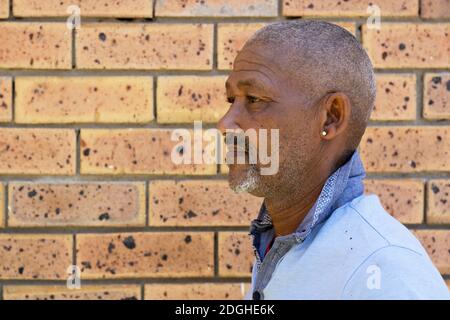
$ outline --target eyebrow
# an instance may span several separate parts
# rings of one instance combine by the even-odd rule
[[[260,81],[255,79],[256,78],[246,78],[238,81],[237,86],[238,88],[247,87],[254,87],[263,91],[270,92],[270,91],[265,84]],[[230,84],[227,80],[225,84],[227,89],[231,88],[230,87]]]

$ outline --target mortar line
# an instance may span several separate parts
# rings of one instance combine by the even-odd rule
[[[81,150],[80,140],[81,130],[77,128],[76,130],[75,128],[75,139],[76,137],[75,146],[76,150],[75,151],[75,174],[76,176],[80,176],[81,174]]]
[[[145,182],[145,226],[151,226],[149,225],[150,221],[150,217],[149,219],[150,214],[149,209],[150,211],[149,202],[150,202],[149,197],[150,197],[149,192],[149,182],[147,179]]]
[[[68,175],[63,176],[39,175],[22,175],[4,174],[0,176],[0,181],[6,182],[11,181],[29,183],[44,183],[42,184],[61,183],[63,184],[68,183],[122,183],[145,182],[145,179],[149,179],[149,181],[194,181],[209,180],[218,182],[227,180],[227,174],[223,173],[209,175],[162,175],[144,174],[136,175],[126,174],[118,176],[113,174],[97,175],[88,175],[90,174],[76,176]],[[443,178],[450,178],[450,172],[446,171],[429,171],[425,172],[366,172],[367,178],[382,179],[400,179],[404,178],[415,179],[424,179],[428,178],[432,179]]]
[[[71,60],[72,70],[76,70],[77,69],[76,64],[76,36],[77,30],[75,26],[73,26],[73,28],[71,31]],[[81,19],[80,21],[80,27],[81,25]]]
[[[13,76],[11,78],[11,102],[10,100],[11,108],[11,125],[15,125],[16,119],[16,78],[17,77]]]
[[[219,276],[219,254],[218,249],[219,251],[218,237],[218,233],[216,230],[214,233],[214,270],[214,274],[215,276]]]
[[[0,124],[0,128],[37,129],[57,129],[90,130],[119,129],[123,130],[134,129],[173,130],[182,128],[193,129],[194,125],[194,122],[172,123],[157,123],[155,120],[146,124],[127,123],[79,123],[30,123],[26,124],[18,123],[4,123]],[[440,120],[428,120],[421,118],[412,120],[401,120],[387,121],[369,120],[368,127],[429,127],[450,126],[450,119]],[[202,130],[216,128],[217,123],[202,123]]]
[[[423,203],[424,203],[423,214],[423,223],[424,225],[428,225],[428,185],[430,182],[430,180],[426,180],[424,184]]]
[[[367,21],[368,16],[355,17],[347,16],[293,16],[283,16],[281,6],[277,11],[276,15],[272,16],[190,16],[168,17],[157,16],[136,18],[104,17],[82,17],[86,24],[120,24],[129,25],[146,24],[150,25],[157,24],[195,24],[200,23],[204,24],[217,22],[222,23],[241,23],[275,22],[282,20],[319,20],[333,22],[363,22]],[[450,18],[443,17],[435,18],[423,18],[419,16],[396,17],[392,16],[382,16],[382,23],[414,23],[431,24],[446,23],[450,22]],[[65,23],[69,15],[64,16],[40,17],[15,17],[11,11],[8,22],[14,22],[25,23],[29,22],[52,23]],[[10,5],[12,6],[12,0]]]
[[[3,216],[4,221],[3,221],[5,230],[8,227],[10,210],[9,209],[10,205],[9,200],[9,191],[10,183],[11,182],[7,181],[6,182],[4,185],[4,218]]]
[[[194,283],[203,284],[230,284],[242,282],[248,282],[251,280],[251,276],[245,277],[217,277],[213,276],[203,277],[188,277],[182,278],[173,276],[171,277],[162,277],[158,278],[154,277],[147,277],[125,278],[119,279],[109,278],[87,279],[83,280],[83,284],[87,286],[92,285],[134,285],[157,284],[190,284]],[[6,279],[4,280],[0,280],[0,286],[9,285],[42,285],[46,286],[59,285],[66,285],[66,280],[44,280],[22,279]]]
[[[218,68],[218,25],[217,23],[214,23],[213,28],[213,39],[212,66],[212,70],[216,72],[216,73],[219,71]]]
[[[93,234],[103,235],[124,234],[141,233],[149,235],[163,233],[208,233],[215,232],[219,233],[224,232],[229,232],[248,233],[249,226],[199,226],[197,227],[193,226],[189,227],[183,226],[152,226],[148,227],[142,226],[130,226],[126,227],[122,226],[85,226],[81,227],[61,226],[44,226],[30,226],[26,227],[22,226],[18,227],[14,226],[1,231],[2,234],[9,234],[46,235],[72,235],[75,233],[77,236]],[[415,224],[406,223],[404,224],[408,229],[443,230],[448,230],[450,227],[450,223],[438,224],[432,224],[428,225],[415,223]]]

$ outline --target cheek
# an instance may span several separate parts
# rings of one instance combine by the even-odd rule
[[[307,123],[298,120],[298,124],[291,126],[287,125],[280,129],[280,163],[293,162],[303,162],[308,160],[315,153],[316,147],[320,142],[320,136],[314,132],[316,131],[311,122]]]

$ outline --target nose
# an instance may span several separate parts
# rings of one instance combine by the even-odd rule
[[[229,109],[225,115],[219,120],[217,124],[217,129],[223,134],[221,135],[225,135],[226,131],[226,130],[230,130],[241,129],[238,118],[239,116],[239,109],[237,105],[233,104]]]

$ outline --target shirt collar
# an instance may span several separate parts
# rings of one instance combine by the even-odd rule
[[[325,183],[318,198],[294,233],[296,239],[303,240],[308,236],[314,227],[327,219],[333,211],[355,198],[363,194],[364,190],[363,180],[365,176],[364,168],[361,160],[358,151],[355,151],[348,161],[331,174]],[[257,218],[251,222],[250,233],[255,236],[273,228],[272,220],[263,202]]]

